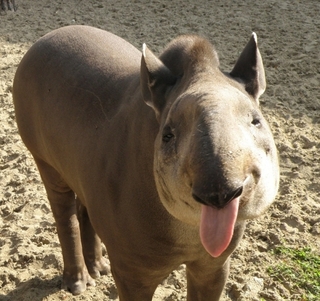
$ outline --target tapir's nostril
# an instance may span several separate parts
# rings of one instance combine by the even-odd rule
[[[243,186],[240,187],[234,191],[226,195],[224,199],[225,203],[226,204],[233,200],[234,199],[238,197],[242,194],[243,188]]]
[[[205,205],[208,205],[208,203],[204,202],[206,201],[202,199],[204,198],[199,197],[194,191],[192,194],[192,197],[198,202]]]
[[[222,208],[234,199],[238,197],[242,194],[243,188],[243,186],[240,187],[230,192],[226,193],[202,193],[194,191],[193,191],[192,195],[194,199],[198,202],[208,206],[213,206],[218,208]]]
[[[257,166],[253,166],[250,171],[250,172],[253,177],[255,183],[258,183],[261,177],[261,171],[259,167]]]

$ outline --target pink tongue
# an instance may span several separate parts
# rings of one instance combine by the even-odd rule
[[[228,246],[232,238],[235,224],[238,212],[239,202],[239,198],[235,198],[222,209],[218,209],[203,205],[201,205],[200,237],[202,243],[204,247],[211,256],[216,257],[220,256],[224,252]]]

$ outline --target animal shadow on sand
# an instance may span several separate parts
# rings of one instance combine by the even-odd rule
[[[0,294],[0,301],[11,301],[15,300],[24,301],[40,301],[45,300],[48,296],[57,292],[61,290],[62,278],[61,276],[55,276],[54,278],[48,279],[42,279],[38,277],[35,277],[26,281],[19,283],[16,288],[6,295]]]

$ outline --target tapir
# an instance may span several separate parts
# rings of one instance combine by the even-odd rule
[[[53,31],[38,40],[24,56],[17,69],[13,86],[13,96],[17,123],[21,137],[36,162],[50,202],[62,250],[64,264],[63,287],[76,295],[86,290],[87,285],[94,285],[94,278],[108,272],[109,267],[103,254],[101,240],[106,247],[112,273],[121,301],[151,301],[155,290],[171,271],[185,263],[187,282],[187,301],[220,300],[228,276],[230,256],[240,241],[244,231],[246,220],[259,217],[274,200],[278,190],[279,172],[278,155],[271,131],[259,108],[259,98],[266,88],[265,74],[261,56],[257,44],[257,37],[254,32],[230,73],[221,71],[216,51],[207,39],[194,35],[179,36],[167,45],[159,57],[144,44],[141,52],[120,37],[96,28],[85,26],[68,26]]]

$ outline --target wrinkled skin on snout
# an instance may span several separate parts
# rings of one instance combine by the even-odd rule
[[[278,158],[271,132],[259,108],[259,98],[266,86],[263,65],[254,33],[230,73],[220,71],[217,53],[208,41],[198,36],[181,36],[171,42],[158,58],[144,44],[142,53],[122,39],[110,33],[87,26],[69,26],[51,32],[35,43],[23,58],[17,70],[13,86],[13,96],[17,123],[21,137],[34,158],[43,181],[56,223],[64,261],[63,287],[75,295],[80,294],[90,285],[95,285],[94,279],[109,272],[109,267],[101,249],[101,240],[106,246],[113,276],[116,283],[121,301],[150,301],[157,287],[171,271],[184,263],[186,267],[188,301],[216,301],[220,299],[228,276],[230,255],[239,243],[245,228],[245,220],[257,217],[270,206],[277,192],[279,179]]]

